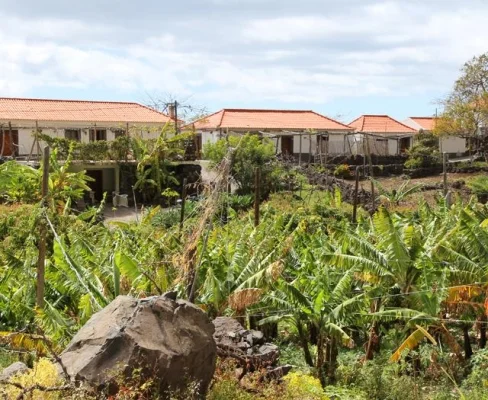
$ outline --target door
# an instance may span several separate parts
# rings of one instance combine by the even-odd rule
[[[319,136],[318,137],[318,153],[322,155],[324,155],[328,154],[329,150],[329,136],[327,135],[321,135]]]
[[[4,130],[0,132],[0,156],[14,156],[18,155],[18,130]]]
[[[410,138],[401,138],[400,141],[399,145],[400,149],[400,154],[404,154],[410,147]]]
[[[96,201],[101,201],[103,197],[103,170],[99,169],[95,169],[91,170],[86,170],[86,175],[92,178],[94,180],[89,182],[88,181],[88,185],[93,193],[94,193],[94,197]]]
[[[284,155],[292,155],[293,153],[293,137],[291,136],[281,136],[281,153]]]

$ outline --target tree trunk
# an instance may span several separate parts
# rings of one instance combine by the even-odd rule
[[[336,382],[336,374],[337,364],[338,350],[337,343],[335,338],[331,337],[327,342],[326,351],[326,360],[327,384],[331,385]]]
[[[314,363],[311,355],[307,339],[303,330],[303,326],[299,320],[297,323],[297,329],[299,336],[302,348],[304,353],[304,357],[306,362],[310,367],[314,367]]]
[[[317,343],[317,358],[316,367],[322,387],[325,387],[327,384],[327,380],[326,375],[327,377],[326,364],[327,357],[326,350],[326,339],[321,332],[319,333]]]
[[[487,320],[486,315],[483,315],[480,319],[480,327],[479,329],[480,333],[479,348],[485,348],[486,346],[487,341],[486,330],[486,326]]]
[[[379,352],[380,343],[380,339],[378,331],[378,325],[376,321],[375,321],[370,331],[370,333],[366,349],[366,353],[365,358],[367,360],[372,360],[374,357],[374,352]]]
[[[318,331],[315,325],[313,324],[309,324],[309,331],[310,343],[314,345],[317,345],[318,337]]]
[[[473,353],[470,340],[469,333],[469,327],[466,325],[464,325],[463,328],[464,347],[465,359],[467,360],[471,357]]]

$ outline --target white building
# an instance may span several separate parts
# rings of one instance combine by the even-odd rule
[[[307,161],[319,157],[325,157],[332,155],[344,154],[347,134],[352,133],[353,128],[310,110],[275,110],[253,109],[223,109],[196,121],[190,125],[196,131],[200,149],[207,143],[213,143],[227,135],[235,135],[249,133],[254,133],[271,138],[275,145],[277,154],[289,155],[301,160]]]
[[[365,155],[370,154],[382,156],[392,156],[404,154],[413,144],[413,138],[418,131],[398,121],[387,115],[362,115],[348,125],[353,128],[355,133],[350,139],[350,147],[352,154],[358,154]]]
[[[467,145],[467,139],[460,136],[442,136],[442,134],[439,138],[439,146],[440,152],[444,152],[456,156],[461,156],[465,154],[468,150]],[[435,125],[435,121],[436,121],[434,117],[410,117],[403,122],[407,125],[410,126],[418,131],[433,132]]]
[[[40,155],[41,149],[45,144],[35,140],[36,132],[59,138],[64,138],[85,143],[105,140],[110,141],[122,135],[136,135],[145,139],[156,138],[165,124],[172,119],[168,116],[138,103],[126,102],[86,101],[34,99],[15,98],[0,98],[0,157],[13,157],[19,160],[35,160]],[[97,161],[88,163],[76,163],[71,167],[75,170],[87,170],[88,174],[96,180],[90,184],[98,199],[103,192],[118,192],[120,180],[118,163]]]

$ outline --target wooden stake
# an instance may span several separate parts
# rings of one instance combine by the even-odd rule
[[[359,180],[359,171],[360,167],[358,166],[356,167],[355,178],[355,185],[354,198],[353,211],[352,222],[355,223],[357,222],[357,208],[358,200]]]
[[[445,151],[443,154],[443,181],[444,197],[448,196],[447,195],[448,190],[447,181],[447,154]]]
[[[311,133],[309,133],[309,158],[308,162],[310,165],[312,158],[312,145],[311,141],[312,137]]]
[[[298,165],[301,166],[302,152],[302,135],[300,134],[298,135],[299,139],[299,158]]]
[[[0,141],[1,139],[0,148],[0,157],[3,157],[4,147],[4,143],[5,139],[4,136],[3,123],[0,127]]]
[[[39,253],[37,267],[37,286],[36,301],[37,307],[42,308],[44,307],[45,277],[46,242],[47,230],[46,224],[44,220],[41,220],[40,227]],[[46,207],[48,191],[49,175],[49,158],[50,154],[49,147],[45,146],[43,150],[42,180],[41,190],[43,206]]]
[[[181,198],[182,200],[181,205],[180,224],[179,229],[181,235],[181,233],[183,229],[185,213],[185,205],[187,193],[186,189],[187,183],[187,178],[184,178],[183,181]]]
[[[259,224],[260,220],[260,184],[261,184],[260,179],[260,167],[256,167],[255,172],[255,176],[254,205],[254,225],[256,228]]]

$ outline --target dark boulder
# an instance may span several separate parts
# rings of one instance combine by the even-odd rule
[[[76,335],[61,355],[61,360],[72,380],[86,383],[99,390],[117,391],[120,380],[132,379],[135,373],[141,381],[151,380],[163,398],[169,391],[184,390],[190,385],[203,396],[206,391],[214,373],[216,357],[216,346],[213,338],[214,328],[205,313],[192,304],[182,300],[173,301],[169,296],[152,297],[138,300],[127,296],[119,296],[105,308],[92,316]]]

